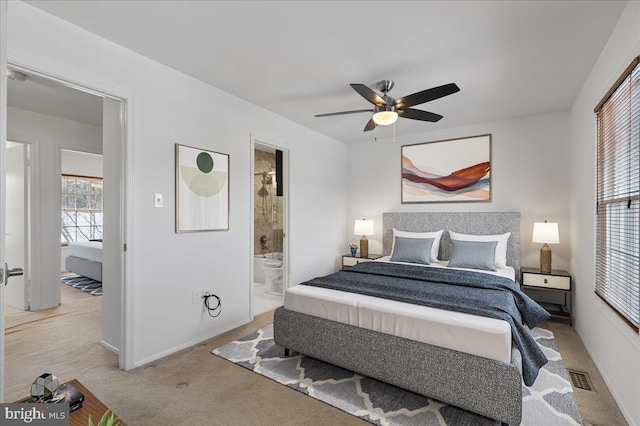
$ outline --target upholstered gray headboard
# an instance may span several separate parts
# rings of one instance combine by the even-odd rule
[[[390,255],[393,241],[393,228],[403,231],[422,232],[445,230],[440,243],[439,259],[449,260],[450,250],[450,239],[447,230],[451,230],[458,233],[475,234],[499,234],[511,232],[507,247],[507,264],[516,270],[516,278],[519,274],[520,264],[520,212],[392,212],[383,214],[383,255]]]

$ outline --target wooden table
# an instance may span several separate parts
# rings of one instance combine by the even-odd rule
[[[97,424],[100,419],[108,409],[104,404],[83,385],[79,381],[74,379],[67,383],[83,393],[85,397],[82,407],[70,414],[70,426],[87,426],[89,417],[90,416],[94,424]],[[123,421],[119,419],[121,426],[127,426]],[[16,402],[22,402],[30,398],[27,397]]]

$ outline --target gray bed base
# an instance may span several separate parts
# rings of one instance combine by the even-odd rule
[[[65,266],[66,270],[82,276],[84,276],[100,282],[102,282],[102,263],[100,262],[91,261],[86,259],[73,256],[67,256],[65,259]]]
[[[468,410],[508,424],[520,425],[522,413],[522,395],[521,354],[514,346],[510,363],[501,362],[407,339],[365,329],[279,308],[274,315],[274,342],[281,346],[359,373]],[[391,251],[394,228],[402,231],[425,232],[444,229],[439,252],[439,259],[448,260],[450,252],[450,239],[447,230],[469,234],[499,234],[511,232],[507,247],[507,264],[515,269],[517,279],[520,267],[520,212],[384,212],[383,217],[383,254],[388,255]]]
[[[277,345],[414,392],[497,420],[505,424],[520,425],[522,410],[521,354],[516,348],[512,348],[512,359],[510,364],[349,325],[296,312],[280,307],[274,313],[274,340]]]

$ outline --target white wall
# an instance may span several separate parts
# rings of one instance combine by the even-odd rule
[[[139,365],[249,321],[250,292],[249,267],[253,260],[250,230],[250,137],[251,133],[282,141],[283,147],[290,149],[290,274],[292,283],[333,271],[337,257],[344,249],[345,216],[346,146],[342,144],[105,40],[21,2],[10,2],[9,7],[9,60],[40,69],[80,83],[128,97],[133,122],[129,124],[132,194],[132,203],[129,207],[133,221],[127,225],[132,237],[128,242],[127,261],[133,277],[128,284],[132,290],[132,365]],[[178,234],[174,233],[174,143],[180,143],[230,154],[230,231]],[[200,307],[191,303],[191,291],[204,288],[213,290],[222,298],[222,315],[211,319]],[[165,208],[153,208],[153,192],[164,193]]]
[[[33,166],[36,171],[36,179],[34,183],[35,199],[33,213],[36,220],[33,232],[41,237],[33,260],[32,282],[34,287],[40,283],[40,291],[32,291],[31,310],[49,309],[60,304],[60,288],[59,284],[61,247],[60,242],[60,195],[61,149],[71,149],[102,153],[102,131],[100,127],[15,108],[9,106],[7,114],[8,118],[7,131],[10,140],[31,143],[34,160]]]
[[[62,173],[72,175],[94,177],[103,177],[103,158],[101,154],[95,154],[78,151],[63,150],[61,155],[62,167]]]
[[[640,405],[637,397],[640,392],[640,341],[638,335],[627,326],[594,293],[595,226],[596,172],[596,119],[593,109],[633,59],[640,54],[640,3],[631,1],[627,7],[571,109],[570,127],[571,133],[571,155],[570,159],[571,179],[571,244],[572,248],[571,271],[575,279],[576,317],[576,327],[627,420],[631,424],[640,425]]]
[[[559,223],[560,245],[552,245],[553,269],[567,269],[570,251],[569,238],[569,172],[566,166],[569,158],[568,145],[568,112],[558,112],[422,133],[410,136],[398,137],[396,143],[388,139],[358,143],[349,145],[349,174],[346,241],[342,250],[346,252],[347,241],[357,241],[359,236],[353,236],[353,224],[355,220],[364,217],[374,220],[375,235],[369,238],[369,253],[382,253],[382,212],[394,211],[520,211],[522,216],[521,228],[522,266],[539,266],[539,251],[542,245],[531,243],[533,222],[546,220]],[[401,145],[478,135],[492,133],[492,202],[462,203],[401,204]],[[402,125],[402,119],[397,125]]]

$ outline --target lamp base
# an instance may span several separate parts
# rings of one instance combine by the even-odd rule
[[[367,258],[368,256],[368,240],[364,234],[360,240],[360,257],[363,258]]]
[[[551,273],[552,255],[550,247],[545,243],[542,247],[540,251],[540,271],[543,273]]]

